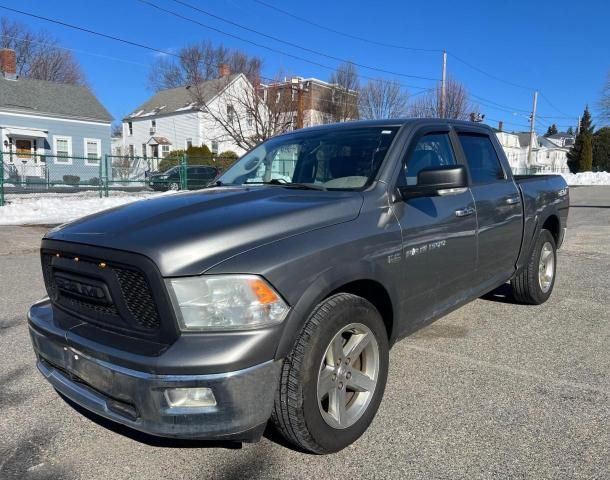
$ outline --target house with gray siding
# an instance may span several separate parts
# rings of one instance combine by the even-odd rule
[[[105,154],[110,154],[111,142],[111,115],[87,87],[17,77],[15,73],[15,52],[7,49],[0,49],[0,139],[5,181],[16,179],[22,184],[39,184],[45,182],[53,184],[63,184],[65,175],[78,176],[82,184],[99,181],[101,160]]]

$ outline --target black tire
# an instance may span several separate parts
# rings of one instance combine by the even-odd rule
[[[541,229],[527,264],[511,281],[512,291],[516,300],[521,303],[533,305],[539,305],[547,301],[551,294],[554,286],[557,269],[557,265],[556,244],[553,236],[547,229]],[[547,243],[551,245],[554,265],[552,278],[548,290],[544,291],[541,286],[539,280],[539,265],[543,247]]]
[[[387,332],[381,316],[375,307],[365,299],[351,294],[341,293],[332,296],[320,303],[311,313],[291,351],[283,363],[280,380],[271,419],[275,427],[283,437],[300,449],[318,454],[332,453],[341,450],[355,441],[364,433],[375,416],[383,395],[387,378],[389,349]],[[327,348],[335,336],[344,328],[354,323],[358,323],[367,326],[377,342],[379,355],[377,381],[367,407],[354,423],[346,428],[334,428],[325,421],[319,408],[317,391],[318,375]]]

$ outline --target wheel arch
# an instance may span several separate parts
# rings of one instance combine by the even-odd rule
[[[552,235],[555,241],[556,246],[558,247],[561,233],[561,226],[559,218],[554,212],[545,219],[543,223],[541,228],[549,231]]]
[[[347,270],[331,269],[321,274],[301,296],[297,303],[292,306],[292,311],[287,320],[276,354],[276,358],[283,358],[288,354],[297,338],[307,319],[316,305],[333,295],[339,293],[350,293],[364,298],[370,302],[377,308],[381,315],[387,331],[390,345],[395,342],[396,334],[397,298],[396,294],[392,289],[387,287],[388,283],[375,277],[372,271],[360,264],[356,264]],[[360,265],[359,274],[355,274],[354,269],[358,269]]]

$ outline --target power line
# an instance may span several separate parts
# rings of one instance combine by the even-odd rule
[[[500,82],[510,85],[514,87],[524,89],[530,91],[536,90],[532,87],[526,86],[511,82],[488,72],[468,62],[457,56],[453,52],[448,52],[452,58],[474,70]]]
[[[392,71],[359,63],[312,49],[265,33],[243,25],[207,11],[181,0],[171,0],[175,3],[179,4],[203,14],[247,31],[295,48],[340,62],[349,62],[358,67],[391,75],[414,79],[437,81],[437,78],[428,77],[397,72]],[[185,19],[192,20],[177,13],[159,6],[147,0],[137,0],[152,7],[157,8],[165,12],[179,17]],[[250,43],[251,41],[229,34],[234,37]],[[206,25],[205,28],[213,28]],[[223,33],[221,30],[215,30]]]
[[[28,12],[8,7],[4,5],[0,5],[0,9],[2,9],[41,20],[48,22],[53,23],[69,28],[87,33],[104,38],[124,43],[129,45],[170,56],[180,58],[180,56],[171,52],[166,51],[136,42],[107,34],[64,22],[59,20],[53,19]]]
[[[149,65],[142,63],[120,58],[96,53],[83,50],[66,47],[58,45],[51,45],[47,43],[26,38],[22,38],[3,34],[0,37],[7,38],[11,39],[17,42],[26,43],[31,43],[43,46],[50,48],[50,47],[62,50],[94,56],[100,58],[108,59],[140,66],[145,67],[149,67]]]
[[[417,48],[394,44],[381,42],[361,37],[331,28],[317,23],[272,5],[262,0],[252,0],[252,1],[290,17],[318,28],[349,38],[376,45],[381,46],[406,50],[432,52],[442,52],[442,49],[431,49]],[[537,90],[533,87],[524,85],[510,81],[489,72],[471,63],[456,55],[452,52],[448,52],[454,59],[468,67],[499,82],[518,88],[530,91]],[[573,118],[560,110],[552,104],[546,96],[541,91],[541,96],[545,99],[550,106],[567,118]],[[522,109],[516,109],[523,111]]]
[[[280,8],[267,3],[261,0],[253,0],[253,1],[273,10],[277,11],[285,15],[321,29],[349,38],[379,46],[400,49],[410,51],[433,52],[438,53],[443,51],[440,49],[431,49],[412,47],[382,42],[361,37],[334,29],[314,22],[305,18],[298,16]]]
[[[556,107],[544,94],[545,93],[540,92],[540,93],[542,97],[547,103],[549,105],[555,110],[566,117],[563,118],[575,118],[570,116]]]
[[[472,93],[470,93],[471,96],[480,100],[487,102],[503,109],[507,109],[507,111],[512,112],[510,113],[515,112],[530,113],[530,111],[528,110],[523,109],[509,106],[498,103],[492,100],[490,100]]]
[[[335,71],[336,67],[331,66],[307,59],[294,54],[288,53],[278,49],[264,45],[254,41],[248,40],[233,34],[221,30],[202,23],[198,21],[175,12],[165,9],[145,0],[137,0],[159,10],[168,13],[173,16],[198,25],[202,27],[239,40],[273,52],[293,58],[331,71]],[[400,83],[400,86],[425,90],[425,87]],[[377,80],[376,78],[359,74],[360,77],[371,80]]]

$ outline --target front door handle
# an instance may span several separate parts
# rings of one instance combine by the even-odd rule
[[[472,215],[475,213],[475,209],[471,207],[466,207],[468,208],[459,209],[455,211],[455,213],[456,217],[464,217]]]
[[[505,199],[506,204],[513,205],[521,202],[519,197],[509,197]]]

